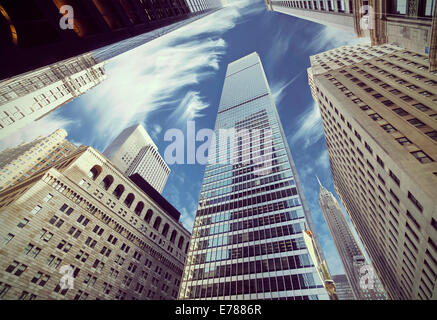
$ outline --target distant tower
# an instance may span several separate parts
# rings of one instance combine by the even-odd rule
[[[51,166],[56,162],[70,155],[77,150],[77,146],[66,139],[68,133],[63,129],[58,129],[51,134],[45,137],[39,137],[31,142],[23,143],[13,148],[6,149],[0,152],[0,191],[12,186],[31,176],[35,173]]]
[[[355,300],[355,298],[348,280],[345,274],[340,274],[342,275],[333,275],[332,278],[335,284],[337,296],[338,296],[338,300]]]
[[[103,154],[115,165],[128,176],[134,175],[136,172],[154,188],[161,193],[164,188],[165,184],[170,173],[170,169],[158,152],[157,147],[146,131],[143,126],[138,124],[125,129],[119,135],[106,149]]]
[[[366,264],[366,260],[353,235],[346,219],[335,197],[323,186],[317,177],[320,186],[319,203],[338,252],[354,296],[356,300],[366,300],[385,299],[385,293],[377,290],[367,290],[364,292],[360,285],[360,268]],[[379,280],[374,281],[379,283]]]

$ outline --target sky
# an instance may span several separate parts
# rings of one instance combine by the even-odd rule
[[[227,65],[231,62],[256,51],[260,56],[297,169],[331,274],[345,273],[318,203],[319,188],[316,174],[327,189],[335,194],[319,110],[312,98],[308,83],[307,70],[310,65],[309,56],[337,47],[362,42],[352,34],[279,13],[267,11],[263,0],[229,1],[231,5],[159,38],[111,59],[104,67],[108,76],[105,81],[88,92],[6,139],[0,141],[0,150],[34,139],[40,135],[47,135],[59,128],[66,128],[70,142],[92,146],[102,152],[125,127],[138,123],[143,124],[157,146],[162,156],[170,142],[164,140],[164,134],[168,129],[177,128],[185,132],[187,120],[195,120],[196,131],[203,128],[213,129]],[[191,232],[205,167],[199,164],[175,164],[170,166],[171,172],[162,195],[181,212],[181,222]]]

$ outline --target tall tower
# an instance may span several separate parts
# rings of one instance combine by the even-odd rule
[[[305,243],[304,234],[311,229],[315,249],[320,247],[310,215],[267,80],[258,53],[252,53],[228,65],[215,126],[215,134],[219,141],[209,151],[209,163],[206,167],[190,247],[179,298],[184,299],[328,299],[328,293],[325,289],[322,278]]]
[[[137,124],[123,130],[115,140],[108,146],[104,152],[105,156],[122,171],[126,173],[126,175],[131,176],[137,173],[145,180],[156,190],[161,193],[164,187],[170,173],[170,169],[158,152],[157,147],[142,125]]]
[[[31,123],[38,120],[53,111],[85,93],[106,79],[106,74],[104,68],[104,62],[98,62],[93,55],[89,53],[65,60],[0,81],[0,140]]]
[[[437,74],[428,70],[427,57],[390,45],[372,47],[365,45],[340,47],[311,57],[311,67],[308,72],[312,94],[320,109],[335,188],[360,238],[387,293],[391,299],[436,299],[437,249],[437,82]]]
[[[385,293],[369,288],[369,290],[363,290],[360,286],[360,270],[362,266],[366,265],[366,260],[351,230],[335,197],[318,180],[320,185],[319,204],[324,216],[340,257],[343,266],[354,296],[356,300],[363,300],[368,298],[372,299],[385,299]],[[380,287],[378,279],[373,282],[373,287],[376,288]],[[374,284],[378,281],[378,287]],[[373,295],[368,294],[369,292]]]
[[[373,45],[392,44],[397,45],[420,54],[428,55],[430,70],[437,70],[437,13],[435,0],[345,0],[334,1],[330,0],[310,1],[306,0],[282,1],[265,0],[268,11],[275,11],[336,28],[355,33],[359,37],[368,37]]]

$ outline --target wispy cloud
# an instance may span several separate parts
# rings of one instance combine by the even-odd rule
[[[351,32],[347,32],[333,27],[328,27],[324,26],[322,30],[313,38],[308,48],[312,51],[319,52],[328,48],[334,48],[346,45],[353,45],[361,43],[370,43],[370,40],[366,38],[357,38],[356,34]]]
[[[288,82],[282,81],[283,82],[274,83],[271,87],[272,94],[276,104],[278,106],[284,97],[285,89],[289,87],[292,84],[302,75],[303,71],[301,71],[290,80]]]
[[[298,129],[295,133],[291,138],[291,144],[293,145],[297,143],[303,143],[303,147],[306,148],[315,143],[319,141],[324,135],[321,117],[319,109],[316,103],[314,101],[308,109],[300,116],[297,122]]]
[[[75,110],[82,118],[95,120],[87,123],[87,133],[84,143],[104,147],[122,130],[133,123],[141,122],[148,124],[147,120],[152,112],[165,109],[171,114],[181,116],[180,120],[187,120],[201,116],[201,111],[209,106],[196,90],[195,86],[218,71],[220,59],[226,53],[226,43],[221,36],[241,22],[241,18],[254,13],[251,9],[253,2],[249,0],[230,2],[234,4],[182,27],[153,41],[140,46],[110,60],[105,66],[108,79],[88,93],[79,98],[78,104],[75,100]],[[18,133],[16,137],[0,142],[0,146],[14,145],[18,141],[29,141],[40,135],[46,135],[51,129],[72,124],[71,120],[62,118],[63,110],[70,107],[66,105],[59,110],[57,118],[45,117]],[[151,124],[146,130],[154,130]]]

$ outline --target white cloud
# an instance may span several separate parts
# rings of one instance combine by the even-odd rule
[[[226,43],[221,37],[223,33],[235,27],[242,16],[250,14],[254,10],[245,10],[251,4],[249,0],[237,1],[234,5],[225,8],[191,23],[150,42],[129,51],[110,60],[105,66],[108,77],[104,82],[80,98],[80,106],[76,105],[76,110],[81,118],[93,119],[92,126],[87,128],[88,139],[86,143],[90,145],[99,145],[104,147],[120,132],[126,127],[141,120],[146,123],[151,112],[164,108],[170,108],[170,115],[176,108],[181,115],[187,119],[200,116],[200,111],[208,107],[198,93],[189,88],[215,73],[219,67],[219,61],[226,51]],[[56,129],[74,123],[69,119],[63,119],[59,115],[55,118],[50,115],[32,124],[12,137],[8,137],[6,141],[0,141],[1,148],[15,145],[20,142],[32,140],[41,135],[46,135]],[[184,99],[189,102],[187,110],[182,113]],[[68,104],[61,108],[69,108]]]
[[[330,167],[329,156],[327,149],[324,149],[320,155],[316,160],[316,163],[317,167],[321,167],[321,169],[327,169]]]
[[[322,30],[314,37],[310,45],[310,46],[314,51],[318,52],[327,48],[335,48],[346,45],[353,45],[361,43],[366,44],[370,43],[370,40],[367,38],[357,38],[356,34],[351,32],[347,32],[337,28],[324,26]]]
[[[68,127],[73,125],[77,125],[77,121],[70,119],[61,118],[53,113],[36,122],[32,122],[25,127],[17,131],[5,138],[0,141],[0,151],[8,148],[15,147],[20,144],[24,142],[28,142],[33,140],[41,136],[47,136],[55,131],[60,128],[64,128],[68,131]]]
[[[292,146],[298,142],[303,143],[303,147],[306,148],[315,143],[319,141],[324,135],[321,116],[317,105],[314,101],[310,107],[302,114],[298,120],[298,127],[296,132],[291,138]]]
[[[209,106],[209,105],[202,101],[201,97],[200,97],[198,92],[188,91],[178,106],[173,112],[170,116],[171,122],[179,122],[179,123],[194,119],[202,116],[201,111]]]
[[[299,78],[303,71],[301,71],[295,76],[290,80],[288,82],[282,81],[283,82],[274,83],[271,87],[272,94],[275,101],[275,104],[278,106],[282,100],[284,96],[284,90],[292,84]]]

